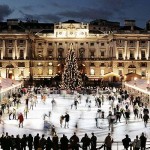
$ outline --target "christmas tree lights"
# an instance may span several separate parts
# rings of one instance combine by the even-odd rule
[[[71,45],[66,58],[65,63],[64,71],[62,75],[62,82],[61,87],[66,90],[75,90],[81,87],[82,85],[82,79],[79,71],[78,70],[78,65],[76,59],[75,53],[73,47],[72,43]]]

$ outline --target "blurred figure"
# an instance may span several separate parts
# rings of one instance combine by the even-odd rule
[[[68,145],[69,139],[68,141],[67,135],[66,137],[64,133],[62,138],[61,136],[60,142],[61,144],[61,150],[67,150],[68,149]]]
[[[22,113],[21,112],[18,116],[19,124],[19,129],[22,124],[22,128],[23,128],[23,124],[24,118]]]
[[[91,142],[91,150],[96,150],[97,142],[97,137],[93,134],[95,133],[92,133]]]
[[[106,149],[107,150],[112,150],[112,147],[113,139],[110,134],[109,132],[107,137],[106,135],[106,137],[104,143],[105,143]]]
[[[141,145],[141,150],[145,150],[146,148],[146,143],[147,139],[143,132],[142,133],[140,137]]]
[[[131,140],[127,134],[126,133],[126,137],[122,140],[123,145],[125,149],[126,150],[128,150],[129,146],[130,146]]]
[[[70,138],[70,143],[72,150],[78,150],[79,146],[79,139],[75,132],[74,131],[74,135]]]

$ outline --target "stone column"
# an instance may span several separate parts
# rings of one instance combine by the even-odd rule
[[[68,45],[67,47],[68,42],[64,42],[64,57],[65,59],[68,52]]]
[[[135,55],[135,59],[137,59],[141,58],[141,54],[138,52],[140,52],[139,47],[139,41],[137,41],[136,46],[136,54],[133,55]]]
[[[116,40],[112,42],[115,42],[113,44],[112,57],[115,58],[116,58],[116,50],[117,52],[116,47]]]
[[[54,58],[58,58],[58,43],[57,42],[53,43],[55,44],[54,49],[54,53],[53,54]]]
[[[14,59],[17,59],[16,53],[17,45],[17,40],[14,40],[13,50],[12,55],[13,60]]]
[[[24,55],[24,59],[28,58],[27,57],[28,44],[28,40],[25,40],[25,48]]]
[[[15,47],[14,45],[15,49],[15,59],[18,59],[19,57],[18,47],[17,44],[17,40],[15,40]]]
[[[99,42],[94,43],[96,44],[95,48],[96,50],[95,54],[95,58],[99,58]]]
[[[6,56],[6,51],[5,40],[3,40],[3,46],[1,56],[2,60],[4,56],[5,58]]]
[[[127,41],[125,41],[124,56],[123,55],[124,59],[124,60],[129,59],[128,53],[127,48],[128,50]]]
[[[85,58],[89,58],[89,44],[90,43],[86,42],[85,49]]]
[[[148,41],[147,46],[147,54],[146,58],[147,60],[150,59],[150,41]]]

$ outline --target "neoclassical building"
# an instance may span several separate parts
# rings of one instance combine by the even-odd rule
[[[149,79],[150,67],[150,34],[148,28],[142,29],[136,26],[134,20],[126,20],[124,26],[120,26],[120,24],[116,22],[109,22],[105,20],[98,20],[88,23],[77,22],[73,20],[69,20],[65,22],[60,22],[55,24],[45,23],[39,23],[34,21],[26,22],[20,22],[14,19],[10,19],[5,22],[0,22],[0,75],[4,78],[11,78],[17,80],[27,80],[32,77],[33,80],[48,79],[54,78],[62,73],[64,68],[66,55],[67,54],[71,44],[73,44],[77,59],[80,72],[88,77],[89,80],[99,80],[116,81],[124,79],[125,80],[131,80],[136,76]],[[128,75],[132,74],[134,75],[128,79]]]

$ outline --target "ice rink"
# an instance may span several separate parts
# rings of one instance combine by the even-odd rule
[[[73,107],[71,110],[71,104],[73,104],[75,95],[53,94],[51,94],[48,98],[47,96],[46,102],[41,101],[41,97],[42,96],[38,95],[38,101],[37,105],[32,109],[34,110],[29,110],[27,119],[24,120],[24,127],[19,129],[18,125],[18,121],[16,120],[9,120],[9,118],[7,113],[6,111],[2,118],[4,122],[0,124],[1,130],[1,135],[3,131],[9,133],[9,135],[13,134],[15,135],[19,134],[22,138],[23,133],[28,135],[30,132],[34,137],[38,132],[40,135],[40,137],[43,133],[47,136],[51,136],[51,130],[45,130],[44,127],[44,122],[43,118],[44,114],[49,114],[47,113],[51,112],[51,117],[46,117],[46,120],[55,126],[57,134],[60,137],[64,134],[69,138],[74,134],[72,133],[76,132],[80,139],[82,138],[86,132],[90,138],[91,137],[91,133],[94,132],[98,139],[98,141],[104,141],[105,138],[109,132],[111,132],[112,136],[114,139],[114,141],[121,141],[125,136],[125,134],[129,134],[130,138],[134,139],[136,135],[141,135],[142,131],[143,132],[147,135],[147,138],[150,138],[150,132],[149,128],[150,128],[149,122],[146,129],[143,122],[141,119],[134,119],[133,113],[131,110],[131,116],[129,122],[129,124],[125,125],[125,120],[122,116],[120,124],[119,122],[114,124],[114,132],[109,131],[107,117],[110,105],[107,99],[105,99],[104,104],[100,109],[105,112],[105,119],[98,119],[98,124],[99,128],[96,127],[96,123],[95,119],[97,112],[98,108],[95,105],[95,100],[94,96],[90,95],[88,95],[88,96],[91,101],[91,107],[90,111],[87,105],[86,106],[86,101],[87,95],[81,95],[81,103],[78,104],[78,108],[76,109]],[[65,112],[68,112],[70,116],[69,128],[64,128],[64,122],[62,129],[60,126],[60,117],[61,115],[65,115]],[[17,112],[23,112],[25,107],[25,102],[22,97],[22,102],[17,110]],[[56,106],[54,107],[52,111],[52,104],[51,102],[53,98],[54,98],[56,102]],[[77,129],[76,127],[76,123],[78,127]],[[30,102],[29,105],[30,107]]]

